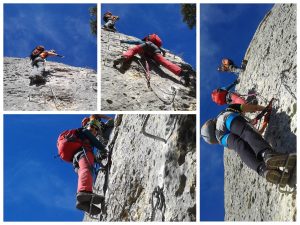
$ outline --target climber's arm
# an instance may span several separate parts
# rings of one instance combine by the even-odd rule
[[[119,42],[123,43],[135,45],[143,44],[145,42],[141,40],[122,40]]]
[[[251,112],[249,113],[254,112],[261,111],[265,109],[265,106],[250,104],[241,104],[241,108],[242,112]]]
[[[103,114],[92,114],[90,117],[91,120],[96,119],[100,119],[113,120],[113,118],[105,115]]]

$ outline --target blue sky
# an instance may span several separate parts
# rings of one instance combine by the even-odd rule
[[[48,58],[49,61],[55,61],[78,67],[87,67],[97,70],[97,38],[90,33],[89,21],[90,19],[89,8],[96,4],[4,4],[4,56],[17,57],[27,57],[37,45],[44,45],[47,50],[54,49],[60,54],[65,56],[65,58],[51,57]]]
[[[236,76],[229,73],[219,73],[216,69],[223,57],[231,58],[238,65],[240,65],[249,44],[258,26],[268,11],[272,8],[273,4],[201,4],[200,9],[200,73],[200,126],[207,120],[216,116],[225,107],[221,107],[213,103],[211,99],[211,91],[216,88],[226,86],[234,81]],[[224,220],[224,178],[223,155],[223,147],[215,145],[208,145],[201,138],[200,145],[200,221],[220,221]]]
[[[66,163],[58,158],[54,159],[57,154],[56,142],[59,134],[64,130],[78,128],[81,126],[81,121],[84,117],[90,115],[4,115],[4,217],[4,221],[82,221],[84,214],[75,208],[77,185],[77,175],[74,171],[71,163]]]
[[[161,38],[163,42],[163,47],[180,56],[187,62],[192,65],[195,70],[196,66],[196,28],[190,30],[186,24],[182,22],[182,16],[180,10],[180,4],[101,4],[101,24],[104,24],[102,17],[106,11],[111,11],[114,15],[118,15],[121,19],[116,23],[116,27],[119,32],[142,39],[149,34],[154,33],[158,34]]]

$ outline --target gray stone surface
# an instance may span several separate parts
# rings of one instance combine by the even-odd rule
[[[46,68],[48,82],[44,85],[38,86],[34,85],[29,87],[29,77],[32,72],[29,58],[20,58],[4,57],[4,71],[3,75],[4,89],[4,110],[9,111],[27,110],[32,111],[52,111],[76,110],[80,111],[89,110],[97,110],[97,76],[96,71],[90,69],[75,67],[59,63],[47,61]]]
[[[190,65],[185,62],[179,57],[167,51],[166,58],[172,62],[190,71],[190,75],[192,79],[192,83],[190,87],[185,87],[179,83],[179,77],[173,74],[161,66],[150,64],[151,81],[150,81],[152,90],[148,88],[145,76],[145,71],[138,61],[133,61],[130,68],[123,74],[113,67],[113,60],[122,55],[123,52],[135,45],[120,44],[120,40],[136,40],[136,38],[119,33],[115,33],[103,30],[102,29],[101,38],[101,110],[118,110],[126,111],[143,110],[148,111],[153,110],[157,111],[161,110],[192,111],[196,110],[195,72]]]
[[[297,128],[296,119],[297,108],[296,89],[297,75],[296,71],[297,65],[296,58],[297,54],[296,37],[296,4],[276,4],[263,20],[260,24],[246,52],[245,57],[248,61],[247,67],[244,73],[240,77],[240,84],[236,86],[239,93],[245,93],[252,88],[258,93],[267,99],[265,100],[259,96],[259,103],[265,105],[274,96],[277,100],[274,105],[274,110],[272,113],[270,123],[264,135],[265,139],[271,144],[276,151],[283,152],[296,152],[296,134]],[[224,156],[225,178],[225,220],[244,221],[296,221],[296,194],[284,194],[279,192],[276,186],[268,183],[254,172],[249,169],[241,161],[235,152],[226,148]]]
[[[86,214],[84,218],[85,221],[196,221],[196,149],[196,115],[118,115],[119,126],[115,127],[110,138],[110,144],[115,138],[115,143],[112,149],[112,165],[110,169],[109,178],[105,178],[105,173],[99,172],[95,185],[95,192],[99,194],[105,194],[106,204],[102,206],[102,212],[98,217],[92,218]],[[162,196],[165,200],[161,210],[151,206],[153,192],[157,186],[162,189]],[[153,201],[154,207],[157,201],[157,198],[153,196]],[[141,132],[144,124],[145,134]],[[108,188],[105,188],[105,184],[108,184]],[[155,135],[154,139],[151,135]]]

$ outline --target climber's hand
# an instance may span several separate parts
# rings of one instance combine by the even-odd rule
[[[96,162],[100,162],[108,157],[108,152],[104,151],[102,152],[98,151],[95,156],[95,160]]]

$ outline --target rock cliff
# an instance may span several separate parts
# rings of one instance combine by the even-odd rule
[[[94,191],[99,194],[105,195],[105,204],[101,205],[102,213],[96,217],[92,218],[86,214],[84,220],[87,221],[196,221],[196,119],[195,115],[118,115],[115,123],[115,127],[112,132],[109,144],[112,154],[112,164],[108,173],[105,171],[99,172],[95,185]]]
[[[195,72],[190,65],[185,62],[179,57],[167,50],[166,58],[170,61],[189,71],[192,81],[190,87],[184,87],[179,81],[179,77],[173,74],[163,67],[156,64],[150,60],[148,60],[150,68],[150,84],[151,88],[147,88],[147,82],[145,77],[146,73],[145,63],[138,55],[131,64],[131,66],[124,74],[113,67],[113,60],[122,55],[121,53],[134,46],[120,43],[120,40],[137,40],[137,38],[118,33],[102,30],[101,37],[101,110],[122,110],[128,111],[141,110],[148,111],[153,110],[157,111],[161,110],[196,111],[196,80]]]
[[[75,67],[59,63],[47,61],[46,68],[47,82],[43,85],[36,86],[38,85],[29,86],[29,77],[32,73],[32,69],[28,58],[20,58],[4,57],[4,71],[3,75],[4,89],[4,110],[16,111],[20,110],[39,111],[52,111],[60,110],[58,111],[76,110],[81,111],[86,110],[97,110],[97,75],[96,71],[90,69]]]
[[[297,65],[296,58],[297,54],[296,15],[296,4],[275,4],[271,11],[268,13],[260,24],[246,52],[245,59],[249,60],[245,72],[240,75],[240,84],[236,86],[239,93],[245,93],[251,89],[258,93],[258,97],[259,104],[266,105],[271,98],[276,98],[268,127],[264,134],[265,138],[277,152],[296,152],[296,136],[297,126],[296,122],[297,104],[296,93],[297,71]],[[281,193],[276,186],[268,183],[254,172],[247,168],[233,151],[226,149],[224,156],[225,178],[225,220],[244,221],[296,221],[296,193]],[[292,191],[292,188],[288,187],[286,191]]]

